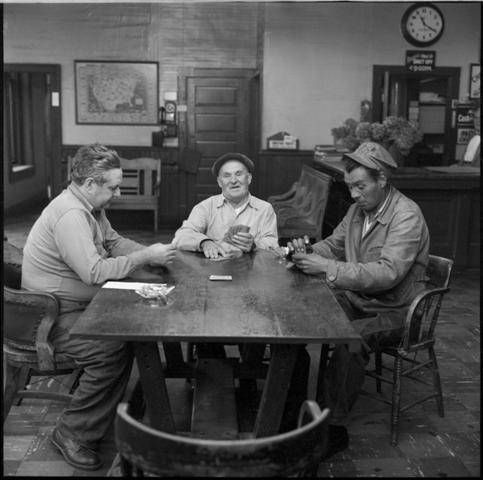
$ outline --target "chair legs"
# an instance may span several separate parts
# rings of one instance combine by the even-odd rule
[[[398,427],[400,411],[401,389],[401,378],[402,360],[400,356],[396,356],[394,361],[393,380],[392,402],[391,421],[391,442],[392,446],[396,446],[398,438]]]
[[[20,375],[18,383],[18,388],[17,392],[20,390],[24,390],[27,385],[29,385],[30,381],[31,381],[32,373],[31,369],[27,367],[24,368],[26,369],[22,369],[22,373]],[[18,395],[16,400],[15,403],[16,406],[20,406],[22,402],[23,398],[21,395]]]
[[[330,345],[328,344],[322,344],[320,354],[319,366],[317,383],[316,396],[316,400],[320,407],[324,408],[328,405],[327,398],[327,389],[325,385],[325,373],[329,357]]]
[[[429,357],[433,364],[431,367],[433,378],[433,382],[434,388],[437,394],[436,400],[437,402],[438,413],[440,417],[444,417],[444,411],[442,389],[440,375],[435,353],[433,347],[430,347],[428,350]]]
[[[4,401],[3,418],[3,423],[6,420],[13,402],[16,396],[18,391],[24,389],[25,385],[25,382],[29,375],[29,367],[26,366],[22,367],[17,367],[6,362],[6,370],[5,387],[3,401]]]
[[[375,353],[375,371],[378,376],[382,375],[382,355],[381,351],[377,350]],[[376,389],[378,393],[381,393],[381,380],[378,378],[376,378]]]

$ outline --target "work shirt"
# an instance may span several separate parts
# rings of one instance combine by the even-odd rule
[[[208,198],[194,206],[188,218],[176,232],[172,244],[183,250],[200,251],[200,242],[206,239],[210,239],[214,241],[221,241],[231,226],[241,224],[249,226],[254,239],[254,243],[257,248],[266,249],[278,247],[277,223],[275,213],[271,204],[250,195],[244,208],[237,213],[233,207],[221,193]]]
[[[146,247],[121,236],[111,227],[103,209],[95,211],[76,185],[72,184],[49,203],[31,229],[25,245],[22,267],[22,288],[29,290],[40,290],[55,294],[59,299],[80,302],[89,302],[105,281],[124,278],[136,267],[126,254]]]
[[[314,252],[329,259],[326,274],[327,283],[331,286],[346,290],[346,294],[351,303],[367,313],[396,310],[407,307],[419,292],[423,290],[426,278],[425,273],[429,258],[429,232],[424,218],[418,205],[391,186],[386,206],[369,228],[368,232],[362,237],[362,229],[364,221],[364,213],[357,204],[352,204],[344,218],[329,237],[313,245]]]

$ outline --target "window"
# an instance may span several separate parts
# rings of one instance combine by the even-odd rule
[[[33,100],[32,87],[33,83],[32,78],[34,74],[27,72],[4,72],[4,119],[5,161],[9,162],[10,169],[9,176],[10,183],[33,175],[35,166],[35,157],[33,135],[34,129]]]

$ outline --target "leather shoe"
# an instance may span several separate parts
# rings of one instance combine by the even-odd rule
[[[328,425],[328,446],[326,456],[323,458],[326,459],[347,448],[349,444],[349,438],[347,430],[344,426],[336,425]]]
[[[52,434],[51,441],[59,450],[62,454],[66,462],[77,468],[87,470],[97,470],[102,466],[102,462],[99,458],[96,452],[82,445],[73,439],[66,436],[61,433],[58,428],[55,428]]]

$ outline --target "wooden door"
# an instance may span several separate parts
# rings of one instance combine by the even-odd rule
[[[4,140],[4,186],[7,211],[19,206],[47,202],[58,192],[61,181],[60,174],[61,125],[60,110],[60,65],[20,64],[5,64],[3,81],[4,124],[3,130]]]
[[[422,154],[418,166],[431,165],[447,165],[455,162],[456,132],[455,125],[452,124],[452,101],[457,99],[459,94],[459,87],[460,67],[437,67],[429,72],[412,72],[402,66],[395,66],[375,65],[373,69],[373,121],[382,121],[388,116],[401,116],[407,119],[418,121],[420,128],[423,133],[423,143],[429,148],[432,153]],[[427,159],[423,158],[426,154]]]
[[[189,189],[188,211],[198,202],[220,191],[211,170],[214,160],[223,153],[232,152],[241,152],[253,158],[258,142],[258,78],[256,70],[246,69],[197,69],[184,76],[180,90],[180,100],[185,96],[186,108],[185,125],[180,121],[180,135],[185,146],[201,153],[201,158],[197,173]]]

